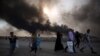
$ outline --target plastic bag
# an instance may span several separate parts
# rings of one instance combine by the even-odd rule
[[[74,52],[73,47],[73,42],[71,41],[67,41],[67,45],[68,47],[67,51],[70,52]]]

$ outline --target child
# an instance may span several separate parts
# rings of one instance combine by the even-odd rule
[[[34,51],[36,55],[38,47],[40,47],[40,41],[41,43],[40,36],[40,35],[35,33],[35,35],[36,36],[32,37],[31,44],[32,42],[31,47],[31,52]],[[33,33],[32,36],[34,35]]]

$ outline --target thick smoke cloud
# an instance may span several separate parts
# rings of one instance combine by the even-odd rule
[[[2,18],[12,25],[18,28],[19,29],[23,29],[28,31],[31,32],[31,33],[36,31],[37,30],[45,30],[56,31],[60,29],[62,29],[62,28],[58,26],[52,27],[48,24],[50,24],[48,20],[47,23],[43,25],[42,22],[45,21],[43,17],[42,19],[41,13],[41,9],[39,12],[39,9],[36,9],[38,8],[33,5],[32,7],[30,6],[25,2],[23,1],[25,0],[0,0],[0,17]],[[33,21],[36,20],[35,19],[39,21],[37,22]]]
[[[62,14],[61,17],[62,15],[62,20],[64,23],[65,24],[69,26],[67,27],[70,27],[74,29],[75,29],[75,32],[77,30],[81,32],[85,33],[88,28],[90,28],[92,33],[90,34],[97,36],[99,36],[100,34],[100,29],[99,31],[100,25],[99,26],[100,22],[100,18],[99,20],[100,16],[100,1],[98,0],[58,0],[61,2],[58,2],[58,9],[59,7]]]
[[[80,28],[78,27],[82,28],[80,29],[83,33],[87,28],[90,28],[92,32],[93,35],[98,36],[100,35],[100,29],[99,31],[100,25],[99,26],[100,22],[100,0],[91,0],[89,4],[87,6],[83,6],[80,10],[75,12],[76,13],[72,15],[74,16],[76,23],[77,21],[79,25],[76,27]],[[85,30],[85,28],[86,28],[86,29]]]
[[[100,5],[100,1],[98,0],[75,0],[77,1],[73,0],[37,0],[38,1],[44,1],[44,5],[45,3],[48,7],[52,8],[54,4],[55,7],[53,7],[59,10],[56,12],[60,14],[56,14],[60,17],[61,20],[57,17],[55,20],[58,19],[58,21],[59,21],[62,21],[58,23],[64,22],[62,23],[66,24],[69,27],[71,27],[76,30],[78,29],[81,33],[82,32],[86,31],[87,28],[90,28],[93,32],[93,34],[98,36],[100,32],[99,27],[100,29],[99,23],[100,25],[100,7],[99,9]],[[7,21],[8,22],[12,25],[18,28],[19,29],[24,29],[30,32],[32,32],[39,29],[40,30],[45,30],[56,31],[61,29],[63,28],[59,26],[51,27],[50,25],[51,21],[50,23],[49,20],[44,20],[46,19],[42,17],[42,13],[40,9],[39,10],[39,5],[36,6],[34,3],[35,3],[34,1],[37,1],[35,0],[34,0],[33,3],[27,2],[29,3],[25,2],[29,0],[0,0],[0,17]],[[45,24],[42,23],[45,22]],[[57,22],[56,24],[58,24]]]
[[[20,28],[24,29],[28,29],[26,30],[30,31],[29,27],[30,29],[30,27],[29,23],[26,21],[26,19],[30,19],[32,16],[36,16],[36,18],[39,14],[38,10],[34,7],[32,7],[32,8],[28,6],[28,5],[23,2],[23,0],[0,0],[0,16],[6,20],[7,21],[14,26],[15,26],[20,29]]]
[[[100,1],[98,0],[55,0],[54,2],[51,0],[52,1],[50,4],[50,1],[47,1],[49,5],[55,5],[57,7],[58,11],[58,13],[61,15],[58,15],[59,17],[59,20],[57,16],[57,19],[56,19],[58,22],[58,24],[62,22],[67,25],[67,26],[72,28],[76,30],[75,31],[77,30],[81,32],[85,33],[88,28],[90,28],[92,33],[92,35],[99,36],[100,30],[99,31],[100,25],[99,26],[100,22],[100,18],[99,20],[100,16]],[[60,18],[62,20],[59,21]],[[58,2],[55,2],[56,1]]]
[[[92,1],[90,7],[91,5],[91,9],[89,13],[89,20],[91,20],[93,22],[98,23],[96,24],[100,23],[100,18],[99,20],[100,16],[100,0],[94,0]]]
[[[75,19],[79,20],[80,21],[88,20],[92,22],[94,22],[98,24],[100,20],[99,17],[100,19],[100,14],[99,16],[100,12],[100,7],[99,9],[100,5],[100,1],[98,0],[91,0],[91,1],[87,6],[83,6],[79,11],[75,11],[79,13],[73,14],[75,15]]]

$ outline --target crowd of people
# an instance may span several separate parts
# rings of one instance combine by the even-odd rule
[[[63,51],[67,52],[76,53],[76,48],[77,48],[81,51],[79,52],[83,52],[84,49],[88,47],[90,48],[92,54],[93,52],[95,54],[96,53],[93,48],[90,35],[90,29],[87,29],[86,33],[84,34],[79,33],[77,30],[75,33],[73,29],[69,29],[67,34],[65,35],[68,35],[67,39],[67,43],[65,48],[64,48],[62,43],[61,42],[62,34],[58,32],[57,33],[57,37],[55,45],[55,51],[65,50]],[[82,46],[79,45],[82,44]]]
[[[62,40],[61,40],[63,36],[64,35],[60,32],[58,32],[56,33],[57,37],[57,38],[55,42],[55,46],[54,51],[56,52],[62,50],[65,52],[67,52],[76,53],[76,51],[77,53],[76,48],[79,48],[80,52],[85,52],[83,50],[87,47],[89,47],[91,51],[91,53],[96,53],[93,49],[93,48],[90,36],[90,29],[87,29],[86,33],[84,34],[79,33],[77,30],[75,33],[73,29],[69,29],[67,33],[66,34],[66,39],[67,37],[66,41],[67,39],[66,44],[66,45],[65,49],[62,43]],[[40,48],[40,44],[42,40],[41,41],[40,33],[39,35],[36,31],[36,33],[32,33],[32,37],[30,43],[29,41],[30,50],[31,48],[30,53],[31,55],[31,52],[35,51],[33,52],[36,54],[38,49]],[[17,35],[14,35],[14,32],[10,32],[10,37],[6,39],[9,39],[10,47],[9,55],[12,56],[13,52],[15,51],[17,39],[19,39],[15,36]],[[82,41],[82,45],[84,46],[80,46],[80,45]]]

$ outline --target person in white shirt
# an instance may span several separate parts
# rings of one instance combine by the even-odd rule
[[[87,31],[84,36],[83,41],[84,46],[80,48],[80,51],[83,52],[83,49],[87,47],[89,47],[91,51],[91,53],[97,53],[95,52],[94,51],[91,43],[90,34],[90,29],[87,29]]]

